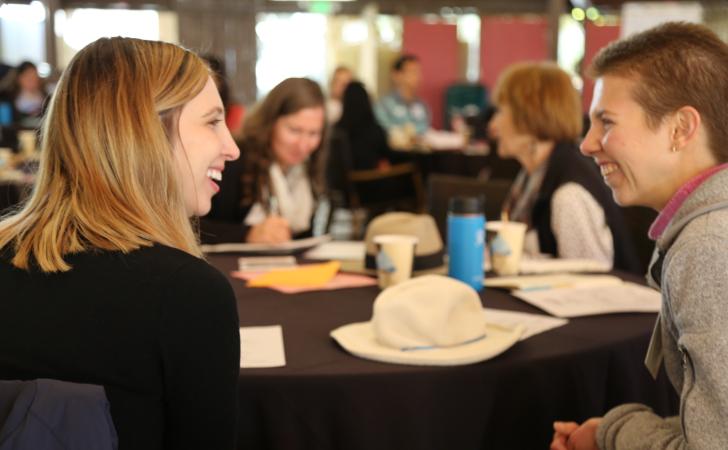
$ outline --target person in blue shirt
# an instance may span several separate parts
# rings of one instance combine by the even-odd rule
[[[421,81],[421,66],[417,57],[410,54],[404,54],[395,61],[392,68],[392,79],[394,90],[380,99],[375,108],[375,114],[379,122],[388,133],[391,145],[395,147],[408,147],[414,145],[418,139],[422,135],[430,128],[431,120],[431,114],[428,107],[421,98],[416,95]]]

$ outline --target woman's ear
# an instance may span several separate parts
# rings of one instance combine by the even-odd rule
[[[682,106],[674,115],[672,141],[672,145],[678,150],[694,142],[699,137],[699,130],[702,122],[700,114],[693,106]]]

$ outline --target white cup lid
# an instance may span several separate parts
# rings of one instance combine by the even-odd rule
[[[409,235],[391,234],[382,234],[374,237],[373,241],[378,244],[395,243],[400,243],[417,244],[419,240],[417,237]]]

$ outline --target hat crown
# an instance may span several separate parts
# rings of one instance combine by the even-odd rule
[[[442,240],[437,230],[437,226],[432,216],[425,214],[416,214],[404,212],[393,212],[380,215],[373,219],[368,226],[365,237],[367,252],[373,254],[376,250],[373,240],[377,235],[388,234],[400,234],[413,236],[418,238],[417,254],[429,254],[442,250],[443,246]]]
[[[471,287],[464,283],[447,277],[436,275],[427,275],[400,283],[385,290],[375,299],[372,323],[377,340],[383,345],[398,349],[412,349],[432,347],[449,347],[466,343],[484,336],[485,320],[479,296]]]
[[[368,224],[365,236],[365,246],[366,250],[365,267],[369,269],[376,269],[375,259],[378,249],[374,240],[376,236],[393,234],[400,235],[408,235],[417,238],[417,243],[414,254],[413,272],[445,268],[443,245],[437,226],[432,216],[425,214],[416,214],[404,212],[389,212],[376,217]]]

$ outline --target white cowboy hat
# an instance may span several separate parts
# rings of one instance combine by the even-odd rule
[[[333,330],[330,334],[345,350],[357,356],[378,361],[401,364],[446,366],[470,364],[490,359],[506,350],[518,341],[523,331],[523,327],[509,328],[487,323],[478,294],[469,286],[459,281],[439,275],[424,275],[385,289],[375,300],[371,321],[349,324]]]

